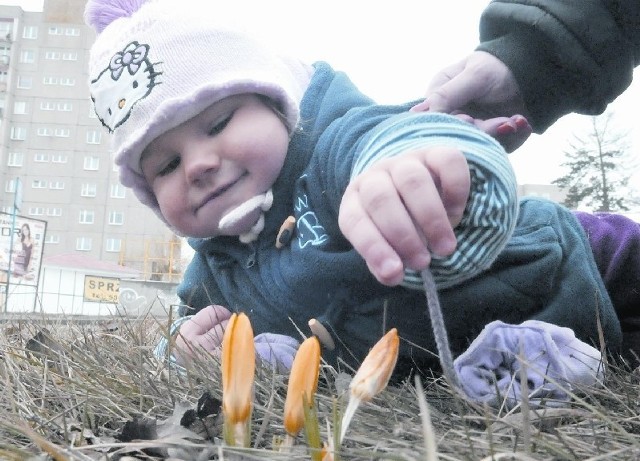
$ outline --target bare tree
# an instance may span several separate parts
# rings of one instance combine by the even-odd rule
[[[563,204],[570,208],[575,208],[581,205],[585,205],[596,211],[625,211],[629,209],[627,205],[632,203],[631,194],[628,184],[635,165],[626,138],[628,133],[621,133],[615,130],[611,123],[614,116],[610,113],[600,116],[591,118],[591,128],[584,136],[574,135],[574,141],[570,143],[570,149],[564,153],[567,160],[560,165],[568,170],[566,174],[551,182],[558,186],[567,194]]]

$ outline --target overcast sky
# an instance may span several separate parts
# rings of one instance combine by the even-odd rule
[[[368,0],[325,0],[321,2],[308,0],[238,0],[228,1],[200,0],[201,7],[206,10],[203,14],[232,18],[240,18],[243,26],[279,47],[310,62],[326,59],[334,68],[346,71],[363,91],[381,103],[398,102],[420,97],[425,91],[432,76],[443,67],[460,59],[477,45],[479,16],[487,1],[479,0],[396,0],[392,2],[375,2]],[[588,117],[569,114],[542,135],[533,135],[522,148],[510,155],[521,183],[547,183],[561,175],[560,163],[573,133],[584,133],[590,122]],[[640,152],[640,131],[634,109],[640,99],[640,72],[636,71],[634,84],[609,107],[615,114],[615,126],[630,133],[633,152]],[[0,3],[18,5],[26,10],[39,11],[42,7],[42,0],[0,0]],[[640,189],[640,174],[636,183]]]

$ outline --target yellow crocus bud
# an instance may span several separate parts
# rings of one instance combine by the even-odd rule
[[[397,361],[399,349],[399,340],[397,329],[392,328],[376,343],[365,358],[352,380],[349,387],[351,396],[356,397],[362,401],[369,401],[386,387],[394,369]]]
[[[342,419],[340,441],[343,439],[349,424],[357,408],[362,401],[369,401],[386,387],[395,367],[397,361],[399,350],[399,339],[396,327],[392,328],[373,346],[357,371],[350,384],[350,399]]]
[[[240,440],[242,445],[248,445],[249,439],[249,422],[252,408],[255,367],[255,350],[253,332],[248,316],[243,313],[238,314],[234,313],[230,318],[224,333],[222,345],[222,357],[221,366],[222,370],[223,410],[225,429],[225,439],[229,445],[236,445]]]
[[[305,399],[309,406],[313,408],[314,402],[314,398],[318,383],[320,359],[320,345],[319,341],[315,336],[311,336],[302,343],[296,353],[292,366],[288,383],[288,387],[284,410],[284,427],[288,434],[295,437],[304,426],[304,413],[303,402]]]

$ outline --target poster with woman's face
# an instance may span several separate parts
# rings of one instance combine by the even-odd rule
[[[47,222],[12,214],[0,212],[0,283],[6,283],[8,271],[10,270],[10,283],[16,283],[37,286],[43,253]]]

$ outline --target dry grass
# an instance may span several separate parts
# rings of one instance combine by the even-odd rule
[[[284,434],[282,423],[286,378],[264,369],[258,372],[252,425],[254,448],[234,450],[223,446],[218,438],[219,422],[214,416],[193,422],[188,432],[178,424],[186,408],[197,409],[199,397],[206,391],[220,399],[219,370],[214,358],[199,358],[185,375],[167,368],[153,357],[152,350],[166,326],[149,317],[141,319],[116,319],[108,327],[103,324],[54,321],[48,324],[50,349],[38,349],[36,342],[27,342],[43,327],[42,321],[0,323],[0,378],[2,382],[0,434],[0,460],[106,460],[145,459],[310,459],[302,437],[292,453],[277,452],[278,442]],[[424,390],[419,394],[413,381],[390,387],[372,402],[359,407],[338,455],[344,460],[432,460],[435,452],[439,460],[640,460],[639,375],[620,366],[610,366],[604,389],[590,389],[563,408],[549,408],[523,413],[520,409],[497,411],[470,405],[449,392],[447,386],[437,377],[423,380],[418,387]],[[326,419],[333,423],[334,408],[344,404],[345,376],[325,367],[322,371],[317,401],[323,439],[327,439]],[[134,419],[147,422],[143,426],[158,439],[123,442],[123,428]]]

